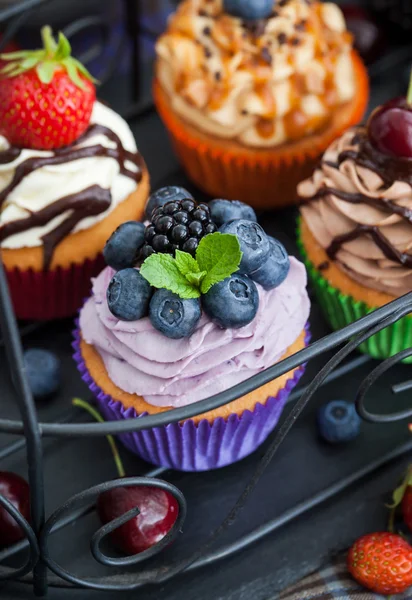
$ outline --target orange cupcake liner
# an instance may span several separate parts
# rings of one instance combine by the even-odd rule
[[[167,97],[158,80],[154,81],[153,95],[158,112],[170,134],[175,151],[190,179],[201,189],[211,196],[240,200],[260,209],[282,208],[297,202],[296,186],[299,182],[311,175],[320,157],[330,144],[347,129],[361,121],[367,106],[369,95],[369,83],[366,69],[357,53],[353,50],[353,59],[358,87],[356,95],[352,102],[338,109],[332,122],[324,131],[312,135],[298,142],[289,143],[269,150],[247,148],[237,144],[229,144],[225,141],[196,131],[171,111]]]

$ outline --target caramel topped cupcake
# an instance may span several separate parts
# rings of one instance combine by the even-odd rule
[[[269,147],[300,139],[325,126],[330,119],[331,111],[338,106],[353,99],[356,89],[355,72],[352,59],[352,37],[346,30],[345,20],[340,9],[335,4],[292,0],[278,3],[265,20],[249,21],[226,13],[222,0],[207,2],[188,0],[182,3],[170,22],[168,32],[161,37],[157,46],[159,58],[157,70],[159,81],[171,101],[171,108],[182,118],[203,131],[218,137],[235,140],[248,147]]]
[[[226,195],[240,198],[258,206],[284,205],[291,201],[290,177],[285,177],[285,167],[296,185],[303,178],[301,168],[313,157],[318,158],[332,140],[361,117],[367,99],[367,81],[364,69],[352,48],[352,36],[348,33],[342,11],[334,4],[303,0],[281,0],[277,2],[243,2],[239,0],[184,0],[171,18],[167,31],[158,41],[155,98],[162,117],[171,133],[182,161],[194,181],[214,196],[219,192],[216,171],[224,182]],[[191,157],[184,152],[189,144],[192,150]],[[251,189],[257,185],[259,194],[252,194]],[[243,175],[238,173],[239,161],[243,168]],[[273,193],[273,186],[278,187],[276,199]],[[261,182],[255,183],[257,171]]]

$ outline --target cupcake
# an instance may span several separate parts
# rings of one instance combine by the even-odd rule
[[[302,202],[299,234],[302,251],[319,300],[333,329],[341,328],[412,290],[412,137],[412,93],[408,100],[397,99],[377,109],[372,115],[367,126],[347,131],[330,146],[312,177],[299,185],[298,191]],[[376,358],[386,358],[412,346],[412,318],[407,316],[362,344],[361,350]]]
[[[107,420],[120,420],[156,414],[192,404],[230,388],[302,349],[308,342],[309,299],[306,290],[306,272],[303,264],[288,255],[280,242],[267,236],[253,218],[253,210],[239,202],[215,201],[210,208],[196,202],[184,191],[174,188],[175,198],[154,210],[151,223],[147,224],[139,269],[130,261],[129,266],[119,271],[112,267],[124,261],[124,238],[120,228],[109,241],[111,250],[105,253],[110,263],[93,282],[93,292],[81,311],[74,344],[76,361],[83,378],[97,398],[100,409]],[[239,460],[251,453],[264,441],[276,425],[289,395],[303,374],[303,367],[299,367],[259,389],[222,407],[180,423],[120,436],[126,446],[148,462],[185,471],[198,471],[222,467]]]
[[[184,0],[171,18],[166,32],[157,43],[157,59],[154,95],[156,106],[170,134],[176,151],[189,177],[202,189],[211,195],[238,199],[260,209],[270,209],[288,205],[296,201],[296,185],[312,172],[320,156],[333,140],[349,127],[360,122],[367,104],[368,82],[365,67],[352,47],[352,36],[347,32],[343,14],[335,4],[306,0]]]
[[[53,319],[74,315],[90,291],[90,278],[98,274],[104,265],[102,251],[108,237],[123,221],[141,219],[149,191],[149,176],[144,162],[138,151],[132,134],[126,122],[111,109],[96,100],[95,86],[84,66],[70,56],[70,44],[61,33],[57,44],[53,38],[50,28],[46,27],[41,30],[45,49],[33,52],[24,51],[1,55],[6,64],[0,74],[0,248],[17,317],[21,319]]]

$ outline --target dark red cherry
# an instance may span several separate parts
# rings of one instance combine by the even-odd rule
[[[368,135],[370,141],[376,149],[385,154],[401,158],[412,158],[412,105],[404,98],[397,98],[381,106],[374,111],[368,121]]]
[[[150,548],[162,540],[172,528],[178,516],[178,504],[175,498],[166,491],[152,487],[120,487],[107,491],[100,495],[97,502],[97,509],[101,522],[105,524],[124,514],[135,507],[139,508],[141,513],[111,533],[111,540],[116,547],[128,555],[134,555]]]
[[[24,479],[17,475],[9,472],[0,472],[0,494],[10,501],[25,518],[28,521],[30,521],[30,500],[29,485]],[[14,544],[24,538],[24,533],[13,517],[0,505],[0,547],[6,547]]]

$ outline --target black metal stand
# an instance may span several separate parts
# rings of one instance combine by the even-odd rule
[[[189,406],[151,416],[110,423],[72,423],[72,411],[58,423],[40,423],[24,370],[20,335],[11,305],[4,269],[0,260],[0,325],[7,354],[21,420],[0,419],[0,432],[25,436],[0,452],[0,460],[25,444],[29,469],[32,523],[28,523],[8,501],[0,495],[0,505],[16,519],[25,534],[25,541],[0,552],[0,563],[27,548],[26,563],[15,569],[0,566],[0,581],[13,580],[31,585],[36,596],[47,596],[47,587],[85,588],[104,591],[131,591],[146,585],[164,583],[182,572],[216,562],[266,535],[303,512],[317,505],[384,464],[412,449],[411,442],[369,464],[367,468],[354,473],[313,497],[310,502],[295,507],[283,515],[223,549],[212,551],[212,547],[238,516],[265,471],[304,409],[327,379],[338,373],[343,374],[348,368],[343,362],[351,352],[372,336],[412,312],[412,292],[345,328],[315,342],[305,349],[231,389]],[[253,475],[229,513],[199,549],[184,558],[157,568],[147,568],[123,577],[121,570],[110,576],[84,578],[70,572],[54,560],[50,548],[51,535],[93,509],[95,498],[102,492],[120,485],[124,487],[149,485],[165,489],[175,497],[179,507],[179,517],[173,528],[163,540],[148,551],[133,557],[114,558],[104,553],[100,545],[110,532],[136,515],[138,507],[98,530],[91,539],[91,553],[99,564],[119,569],[139,564],[162,551],[179,535],[186,517],[186,500],[177,487],[159,478],[166,471],[160,467],[142,476],[107,482],[90,488],[70,498],[46,519],[42,446],[42,438],[93,437],[144,430],[184,420],[222,406],[262,386],[295,368],[339,347],[339,349],[297,399],[283,425],[275,432],[265,453],[258,462]],[[370,387],[395,364],[412,355],[412,349],[407,349],[379,364],[360,386],[357,401],[359,412],[364,419],[376,423],[391,422],[412,417],[412,409],[386,416],[372,413],[365,406],[366,395]],[[141,107],[135,108],[140,95],[139,78],[140,50],[138,41],[139,21],[137,0],[125,0],[129,34],[132,40],[133,61],[132,78],[133,101],[128,111],[129,119],[141,113]],[[0,12],[0,22],[7,19],[9,24],[0,46],[0,51],[34,9],[51,0],[25,0]],[[412,381],[397,384],[392,390],[396,393],[412,387]],[[78,31],[74,23],[69,31]],[[363,362],[362,357],[353,362]]]

